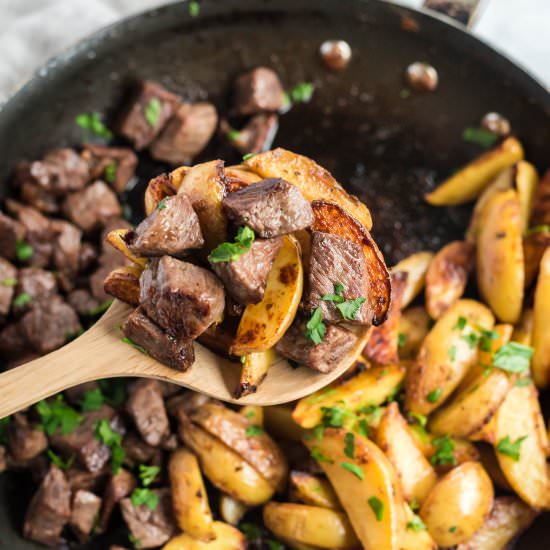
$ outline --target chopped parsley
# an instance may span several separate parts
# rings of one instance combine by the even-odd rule
[[[452,345],[447,351],[448,357],[453,361],[455,360],[456,356],[456,350],[457,352],[456,346]]]
[[[531,347],[514,342],[509,342],[498,349],[494,355],[493,358],[492,366],[499,368],[508,372],[517,373],[523,373],[529,370],[530,360],[534,351]]]
[[[148,351],[144,348],[136,343],[132,340],[126,336],[125,336],[121,338],[122,342],[123,342],[133,347],[137,350],[146,355],[149,355]]]
[[[418,511],[420,509],[420,505],[418,501],[414,498],[409,504],[410,509],[414,512]]]
[[[281,543],[279,541],[271,540],[273,539],[269,539],[265,541],[267,544],[268,550],[285,550],[285,546]]]
[[[520,458],[520,448],[523,441],[527,439],[527,436],[523,436],[518,438],[515,442],[512,442],[509,436],[507,436],[498,441],[496,446],[496,450],[501,454],[505,455],[517,462]]]
[[[369,435],[369,427],[367,422],[366,419],[362,418],[358,420],[357,431],[357,432],[364,437],[368,437]]]
[[[442,394],[442,388],[436,388],[430,392],[426,395],[426,400],[431,403],[435,403],[438,401]]]
[[[159,496],[151,490],[147,488],[135,488],[131,495],[131,501],[133,506],[137,507],[142,505],[146,505],[152,512],[157,506],[159,501]]]
[[[241,532],[246,536],[247,540],[252,541],[259,540],[262,536],[262,532],[261,528],[257,525],[253,523],[247,522],[242,522],[238,527]]]
[[[384,505],[378,497],[372,496],[367,501],[376,518],[377,521],[382,521],[384,514]]]
[[[112,304],[113,303],[113,299],[109,299],[107,300],[96,307],[88,311],[88,315],[92,316],[96,316],[101,314],[105,312]]]
[[[41,426],[48,435],[52,435],[59,429],[62,436],[72,433],[80,424],[82,420],[82,416],[77,411],[67,404],[66,404],[62,395],[57,395],[55,399],[49,401],[43,400],[36,404],[36,409],[41,418]]]
[[[357,477],[358,479],[363,480],[364,478],[364,473],[362,469],[358,466],[355,464],[346,462],[342,462],[340,465],[342,468],[348,471]]]
[[[142,485],[146,487],[150,486],[156,478],[160,472],[160,467],[156,466],[148,466],[144,464],[139,464],[139,475]]]
[[[324,338],[327,329],[325,324],[323,322],[323,316],[322,311],[318,306],[314,311],[310,319],[306,325],[305,337],[312,341],[316,345],[320,344]]]
[[[247,437],[251,437],[258,436],[264,433],[264,429],[261,426],[257,425],[251,425],[246,428],[245,433]]]
[[[118,166],[116,161],[111,162],[105,166],[104,173],[105,179],[107,182],[112,184],[115,183],[117,176],[117,170]]]
[[[102,392],[100,388],[95,388],[97,389],[90,390],[84,393],[83,398],[80,403],[82,411],[87,412],[100,410],[105,400]]]
[[[463,141],[476,144],[482,146],[480,147],[488,148],[494,145],[498,139],[497,135],[487,130],[480,128],[468,127],[464,129],[462,136]]]
[[[398,348],[403,348],[406,344],[408,340],[408,335],[404,333],[398,333]]]
[[[188,10],[191,17],[195,17],[199,16],[200,12],[200,6],[199,2],[193,0],[189,2]]]
[[[136,548],[141,548],[142,544],[141,540],[133,535],[134,534],[130,533],[128,535],[128,539],[131,544]]]
[[[70,468],[74,462],[75,458],[74,454],[72,455],[65,461],[58,455],[50,449],[48,449],[47,454],[50,459],[52,464],[63,470],[66,470]]]
[[[411,520],[407,522],[406,527],[406,529],[410,530],[414,532],[419,532],[427,529],[427,528],[425,524],[419,516],[415,514]]]
[[[310,453],[312,458],[314,458],[317,462],[322,463],[326,463],[333,464],[334,462],[335,461],[323,455],[321,451],[316,447],[313,447]]]
[[[12,287],[16,286],[17,282],[17,279],[13,277],[9,277],[1,281],[2,286],[8,287]]]
[[[151,127],[156,127],[160,117],[162,109],[162,105],[160,101],[157,97],[152,97],[149,102],[144,109],[144,115],[146,120]]]
[[[324,431],[325,427],[323,424],[318,424],[320,425],[315,426],[314,431],[315,436],[319,441],[323,439],[324,435]]]
[[[345,447],[344,452],[346,456],[352,459],[356,458],[355,457],[355,437],[353,433],[348,432],[345,436]]]
[[[210,262],[215,263],[236,261],[244,254],[250,250],[255,238],[254,231],[247,226],[244,226],[239,228],[239,229],[233,243],[229,242],[222,243],[212,250],[208,258]]]
[[[101,120],[100,114],[96,111],[91,113],[85,113],[77,115],[75,121],[78,126],[98,136],[107,140],[112,139],[113,135],[112,133]]]
[[[432,443],[436,449],[430,460],[433,465],[457,465],[457,460],[454,454],[455,446],[454,442],[447,434],[433,439]]]
[[[117,474],[122,466],[123,461],[125,457],[125,453],[122,447],[122,435],[112,429],[108,420],[106,419],[101,419],[96,423],[95,432],[96,438],[105,445],[111,449],[111,456],[112,470],[114,474]]]
[[[322,422],[325,427],[331,427],[338,428],[343,426],[346,418],[355,417],[354,413],[343,408],[338,406],[333,406],[331,407],[321,407],[322,417]]]
[[[32,301],[32,298],[30,294],[24,292],[15,297],[13,301],[13,305],[17,307],[21,307],[28,304]]]
[[[162,198],[157,205],[156,209],[158,210],[162,210],[166,209],[166,203],[167,197]]]
[[[415,420],[417,424],[424,428],[427,424],[428,419],[426,416],[419,413],[414,412],[410,412],[409,415],[411,418]]]
[[[242,158],[243,161],[246,161],[254,157],[256,155],[253,153],[246,153]]]
[[[457,529],[457,527],[456,526],[452,526],[449,528],[449,532],[451,533],[455,533]]]
[[[341,283],[334,283],[334,294],[326,294],[321,297],[321,300],[328,301],[337,302],[335,303],[340,303],[344,302],[343,292],[344,288]]]
[[[470,349],[474,349],[477,347],[481,337],[477,332],[473,331],[468,333],[461,336],[461,339],[465,340],[467,343]]]
[[[410,97],[411,93],[411,92],[408,88],[404,88],[402,89],[401,89],[399,94],[401,99],[406,99]]]
[[[238,130],[232,129],[227,133],[227,137],[230,141],[234,141],[238,139],[239,139],[240,133]]]
[[[540,233],[550,232],[550,225],[540,225],[529,228],[526,232],[527,237],[528,236],[533,234]]]
[[[366,297],[360,297],[353,300],[348,300],[342,303],[336,305],[336,307],[341,313],[345,320],[355,320],[362,304],[366,301]]]
[[[16,256],[18,260],[23,261],[27,261],[32,257],[34,252],[32,246],[24,241],[18,240],[16,243]]]
[[[312,98],[315,87],[313,83],[301,82],[295,86],[288,92],[288,96],[292,103],[308,103]]]
[[[463,330],[465,327],[467,323],[467,318],[463,316],[459,316],[459,317],[456,324],[453,328],[454,329]]]

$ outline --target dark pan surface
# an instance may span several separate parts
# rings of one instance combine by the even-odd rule
[[[434,209],[424,204],[421,195],[443,177],[480,152],[479,147],[462,142],[461,135],[465,126],[476,126],[486,111],[499,111],[510,119],[515,132],[525,145],[527,157],[541,168],[547,164],[550,139],[550,94],[517,67],[463,31],[431,17],[378,1],[294,0],[202,1],[200,18],[189,18],[187,4],[175,4],[122,22],[99,33],[53,61],[0,110],[0,181],[6,193],[12,165],[21,158],[36,158],[52,147],[77,144],[83,137],[73,121],[77,113],[99,111],[111,117],[135,78],[155,79],[191,101],[208,97],[223,108],[229,83],[241,70],[262,64],[275,68],[288,88],[301,81],[313,81],[317,87],[311,103],[298,106],[282,118],[275,144],[311,156],[334,173],[341,182],[367,202],[374,216],[375,235],[390,263],[417,249],[436,249],[449,240],[462,236],[469,208]],[[35,547],[13,536],[13,524],[20,530],[23,495],[29,491],[18,478],[8,477],[0,517],[0,548],[19,549]],[[418,60],[431,62],[440,72],[440,86],[436,94],[401,97],[403,71],[408,64]],[[350,67],[340,75],[326,72],[316,56],[319,45],[327,38],[347,39],[354,51]],[[142,194],[149,177],[167,168],[144,157],[138,185],[128,194],[136,217],[140,216]],[[219,156],[233,162],[239,158],[217,141],[202,157]],[[521,548],[544,548],[536,531]],[[402,30],[403,17],[414,19],[419,32]],[[107,548],[103,540],[96,548]]]

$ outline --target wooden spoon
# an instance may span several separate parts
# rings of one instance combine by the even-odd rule
[[[99,321],[78,338],[52,353],[0,374],[0,418],[4,417],[65,389],[92,380],[115,377],[136,377],[153,378],[177,384],[224,401],[242,404],[271,405],[294,401],[327,385],[351,366],[361,352],[368,336],[363,334],[357,344],[336,369],[328,374],[322,374],[305,367],[295,369],[285,360],[278,357],[271,367],[266,378],[259,387],[257,392],[238,399],[233,398],[232,392],[237,386],[240,374],[240,364],[222,358],[199,344],[195,343],[196,362],[185,372],[178,371],[162,364],[123,341],[120,326],[133,309],[116,299]]]

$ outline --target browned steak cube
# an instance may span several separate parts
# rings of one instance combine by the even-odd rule
[[[17,461],[25,461],[30,460],[36,457],[46,450],[48,443],[45,433],[36,426],[30,423],[25,415],[18,413],[13,416],[8,428],[8,448],[11,456]]]
[[[170,489],[155,489],[151,491],[159,497],[158,505],[152,510],[145,504],[136,507],[132,503],[130,498],[123,499],[120,504],[123,517],[133,537],[140,541],[140,548],[144,549],[162,546],[176,532],[176,524],[173,516]]]
[[[81,242],[81,248],[79,254],[78,267],[79,273],[83,273],[88,271],[96,262],[98,257],[98,253],[95,246],[93,244],[86,242]]]
[[[95,526],[102,502],[102,499],[90,491],[83,490],[79,490],[73,495],[72,504],[72,508],[69,525],[76,536],[81,543],[86,542]]]
[[[16,289],[16,296],[23,294],[28,295],[31,299],[28,304],[23,307],[27,310],[37,303],[47,299],[57,294],[58,290],[56,278],[53,273],[36,267],[23,268],[19,270],[18,279],[18,283]]]
[[[124,438],[122,445],[125,452],[125,462],[130,466],[135,467],[141,463],[145,463],[157,465],[161,464],[162,460],[162,452],[160,448],[149,445],[136,433],[130,431]]]
[[[152,144],[150,148],[151,155],[156,159],[173,165],[188,164],[205,148],[216,129],[218,118],[216,108],[210,103],[203,102],[195,104],[183,104],[179,106],[174,115],[167,123],[159,136]]]
[[[137,484],[135,478],[129,471],[122,469],[117,473],[111,476],[104,493],[104,498],[103,507],[97,529],[101,532],[107,528],[111,516],[117,503],[124,498],[131,494]]]
[[[65,214],[72,222],[83,230],[88,232],[106,224],[108,219],[116,216],[120,216],[122,212],[121,207],[115,194],[105,182],[99,180],[80,191],[71,194],[67,196],[63,204],[63,209]]]
[[[25,234],[25,230],[22,224],[0,212],[0,255],[11,260],[16,259],[17,243],[23,241]]]
[[[235,82],[234,93],[233,113],[236,115],[248,115],[255,114],[262,111],[269,111],[276,112],[282,108],[284,101],[284,89],[278,76],[273,70],[263,67],[258,67],[238,77]]]
[[[323,295],[335,295],[335,285],[342,285],[340,301],[354,300],[360,298],[368,298],[369,292],[369,275],[365,257],[361,246],[337,235],[314,231],[312,235],[310,262],[308,275],[309,281],[309,287],[304,306],[308,311],[320,306],[325,322],[334,323],[345,321],[357,324],[372,324],[372,313],[369,309],[369,300],[365,301],[359,308],[354,319],[344,319],[341,311],[337,308],[338,302],[333,300],[322,300]]]
[[[50,262],[53,250],[54,232],[52,228],[50,220],[35,209],[31,207],[22,207],[18,209],[17,216],[24,229],[26,243],[32,248],[32,254],[27,261],[30,265],[43,268],[48,266]]]
[[[74,225],[68,222],[61,220],[52,220],[52,228],[56,235],[53,250],[53,263],[58,275],[58,278],[64,290],[69,291],[73,288],[75,278],[79,268],[79,264],[82,232]]]
[[[198,218],[187,195],[181,193],[163,199],[155,210],[133,230],[129,231],[124,238],[132,252],[139,256],[161,256],[165,255],[182,256],[190,249],[202,248],[204,241]]]
[[[140,150],[150,145],[176,110],[180,102],[178,96],[169,92],[161,86],[153,82],[147,81],[142,81],[133,100],[129,103],[129,107],[123,114],[119,124],[119,133],[131,141],[136,149]]]
[[[194,352],[192,340],[188,338],[176,338],[168,334],[146,316],[142,308],[138,308],[129,316],[123,326],[123,332],[128,338],[145,349],[153,357],[164,364],[178,370],[185,371],[191,366],[194,361]]]
[[[282,179],[272,178],[257,182],[227,195],[222,202],[224,208],[229,218],[239,225],[248,225],[259,237],[268,238],[284,235],[309,226],[313,223],[313,212],[310,204],[296,187]]]
[[[17,269],[8,261],[0,257],[0,321],[9,313],[13,296],[14,296],[14,288],[17,283]]]
[[[221,130],[226,136],[234,147],[243,154],[256,154],[270,149],[278,129],[278,116],[274,113],[260,113],[253,116],[241,130],[237,131],[231,128],[225,120],[220,123]]]
[[[100,304],[99,300],[93,297],[89,291],[85,289],[77,289],[70,292],[67,297],[67,300],[70,306],[76,311],[78,315],[83,316],[89,315],[91,311],[98,307]]]
[[[90,472],[81,468],[78,466],[72,465],[66,472],[66,476],[72,491],[85,490],[101,493],[105,486],[107,478],[110,475],[111,469],[110,465],[106,464],[104,468],[98,472]]]
[[[85,144],[82,157],[88,164],[90,172],[90,179],[100,179],[105,181],[110,184],[117,193],[122,193],[134,175],[138,160],[136,155],[130,148],[110,147],[94,144]]]
[[[140,303],[148,316],[171,335],[177,337],[185,337],[194,339],[207,329],[213,323],[219,321],[222,317],[225,305],[224,289],[222,284],[214,274],[198,266],[167,256],[152,260],[143,272],[140,278]]]
[[[260,302],[264,295],[267,279],[275,258],[283,242],[279,237],[274,239],[258,239],[253,242],[250,250],[234,261],[224,262],[210,262],[213,270],[220,277],[231,297],[241,304],[251,304]]]
[[[61,532],[70,517],[70,504],[71,490],[63,472],[57,466],[52,466],[35,493],[27,510],[23,530],[25,538],[50,546],[59,545]]]
[[[31,181],[24,181],[19,185],[20,198],[23,202],[46,214],[56,214],[59,210],[59,204],[56,196]]]
[[[337,325],[327,325],[325,335],[321,343],[315,344],[305,336],[307,320],[296,320],[277,344],[276,349],[280,354],[302,365],[308,366],[314,370],[324,373],[330,372],[337,367],[342,358],[351,350],[357,340],[356,336],[350,331]]]

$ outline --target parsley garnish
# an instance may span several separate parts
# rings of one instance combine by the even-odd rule
[[[315,426],[314,431],[316,437],[319,441],[323,439],[324,435],[324,431],[325,427],[323,424],[318,424],[320,425]]]
[[[146,487],[150,486],[156,478],[160,472],[160,467],[156,466],[148,466],[144,464],[139,464],[139,475],[142,485]]]
[[[456,346],[452,346],[448,349],[447,354],[448,352],[448,357],[453,361],[455,360],[456,356]]]
[[[91,316],[95,316],[99,315],[103,313],[110,307],[113,302],[113,299],[109,299],[107,300],[96,307],[88,311],[88,315]]]
[[[414,513],[420,509],[420,505],[417,500],[418,499],[413,499],[409,504],[409,506]]]
[[[232,129],[227,133],[227,137],[230,141],[234,141],[238,139],[240,135],[240,133],[238,130]]]
[[[159,120],[162,109],[162,105],[160,101],[157,97],[152,97],[149,102],[144,109],[144,115],[146,119],[150,126],[154,128],[157,124]]]
[[[398,333],[398,348],[401,348],[405,346],[408,340],[408,335],[404,333]]]
[[[200,4],[196,1],[190,1],[189,4],[189,15],[192,17],[197,17],[200,13]]]
[[[320,300],[329,301],[335,302],[340,303],[344,302],[343,292],[344,288],[341,283],[334,283],[334,294],[327,294],[322,296]]]
[[[246,522],[242,522],[238,527],[240,531],[244,534],[249,541],[254,541],[261,538],[262,534],[262,529],[257,525],[252,523]]]
[[[369,437],[369,427],[367,422],[366,419],[362,418],[363,419],[359,419],[358,423],[357,430],[359,434],[365,437]]]
[[[350,472],[358,478],[358,479],[363,480],[364,478],[364,473],[362,469],[358,466],[355,464],[346,462],[342,462],[340,465],[342,468]]]
[[[11,287],[16,286],[17,282],[17,279],[13,277],[9,277],[1,281],[1,284],[6,287]]]
[[[447,434],[433,439],[432,442],[436,449],[430,460],[433,465],[443,465],[448,464],[453,465],[457,465],[457,460],[453,452],[455,448],[454,442]]]
[[[82,420],[81,415],[74,409],[66,404],[62,395],[57,395],[56,398],[50,401],[41,401],[36,405],[36,409],[41,418],[41,425],[48,435],[52,435],[59,427],[61,435],[66,435],[71,433],[78,427]]]
[[[107,128],[101,120],[99,112],[93,112],[91,113],[86,113],[78,115],[75,119],[76,124],[82,128],[94,134],[107,140],[112,139],[113,135],[111,131]]]
[[[320,450],[316,447],[312,448],[312,449],[310,453],[312,457],[313,458],[317,461],[321,463],[323,462],[326,463],[333,464],[334,462],[335,461],[323,455]]]
[[[416,421],[416,423],[422,427],[426,427],[428,419],[426,416],[419,413],[414,412],[410,412],[409,415],[412,418]]]
[[[105,167],[104,171],[105,179],[107,182],[112,184],[115,183],[117,175],[117,165],[116,161],[113,161],[108,164]]]
[[[426,525],[424,523],[419,516],[415,514],[411,520],[406,524],[406,529],[414,531],[412,532],[417,532],[422,531],[427,529]]]
[[[85,392],[81,404],[82,411],[87,412],[100,410],[104,402],[104,397],[100,389],[96,387],[96,389]]]
[[[128,538],[130,542],[134,547],[139,549],[142,545],[142,544],[141,540],[136,537],[131,533],[129,533],[128,536]]]
[[[431,403],[435,403],[438,401],[441,396],[442,392],[442,388],[436,388],[427,394],[426,397],[427,401]]]
[[[465,327],[467,323],[467,318],[463,316],[459,316],[459,317],[456,324],[453,328],[454,329],[463,330]]]
[[[264,433],[264,429],[261,426],[257,425],[251,425],[246,428],[245,433],[247,437],[251,437],[258,436]]]
[[[452,526],[449,528],[449,532],[451,533],[455,533],[457,529],[457,527],[456,526]]]
[[[158,506],[159,498],[157,494],[147,488],[135,488],[131,495],[131,501],[133,506],[137,507],[141,505],[145,505],[152,511]]]
[[[461,338],[466,341],[470,349],[475,349],[477,346],[479,342],[481,337],[480,336],[477,332],[472,331],[467,334],[462,335]]]
[[[402,89],[401,89],[399,94],[401,99],[406,99],[410,97],[411,93],[411,92],[408,88],[404,88]]]
[[[266,540],[266,541],[268,548],[268,550],[285,550],[285,546],[281,543],[277,541],[270,539]]]
[[[352,459],[356,458],[355,457],[355,437],[353,433],[348,432],[345,436],[345,447],[344,451],[345,455]]]
[[[122,342],[123,342],[133,347],[137,350],[146,355],[149,355],[148,351],[144,348],[136,343],[132,340],[126,336],[125,336],[121,338]]]
[[[288,92],[288,96],[293,103],[308,103],[311,99],[315,88],[313,83],[301,82],[295,86]]]
[[[493,146],[498,139],[497,135],[487,130],[479,128],[468,127],[464,129],[462,137],[464,142],[474,143],[482,147],[487,148]]]
[[[550,232],[550,225],[539,225],[528,229],[526,232],[527,237],[528,236],[533,234],[546,232]]]
[[[520,448],[522,443],[528,436],[523,436],[518,438],[515,442],[512,442],[509,436],[507,436],[498,441],[496,446],[496,450],[501,454],[505,455],[511,458],[515,461],[519,461],[520,457]]]
[[[533,354],[533,348],[514,342],[509,342],[497,350],[493,357],[492,366],[499,368],[508,372],[517,373],[522,373],[528,371],[530,360]]]
[[[317,345],[321,343],[326,333],[326,326],[323,322],[323,315],[321,310],[318,306],[314,311],[310,319],[306,325],[305,337],[309,339]]]
[[[19,307],[29,304],[32,300],[32,298],[30,294],[26,293],[21,293],[16,297],[14,298],[13,303],[14,306]]]
[[[125,455],[124,449],[122,447],[122,435],[112,429],[108,420],[106,419],[102,419],[96,423],[95,431],[96,437],[103,444],[110,448],[111,452],[111,456],[112,470],[114,474],[118,473],[122,465]]]
[[[362,304],[366,301],[366,297],[360,297],[353,300],[348,300],[342,303],[336,305],[336,307],[341,313],[345,320],[355,320]]]
[[[18,260],[22,261],[26,261],[30,259],[33,255],[33,249],[31,245],[19,239],[16,243],[16,256]]]
[[[244,155],[243,154],[242,160],[245,161],[246,161],[254,157],[256,155],[253,153],[248,153]]]
[[[75,457],[74,454],[72,455],[65,461],[58,455],[50,449],[48,449],[47,454],[51,461],[51,463],[63,470],[66,470],[70,468],[74,462]]]
[[[384,514],[384,506],[380,499],[375,496],[371,496],[367,501],[375,516],[378,522],[382,521]]]
[[[255,238],[254,231],[247,226],[244,226],[239,228],[239,229],[233,243],[228,242],[222,243],[212,250],[208,258],[210,262],[215,263],[236,261],[244,254],[250,250]]]
[[[351,417],[355,416],[352,412],[345,409],[337,406],[331,407],[321,407],[322,417],[322,422],[324,426],[329,427],[333,427],[338,428],[344,426],[344,421],[346,417]]]
[[[157,210],[162,210],[166,208],[166,203],[167,197],[164,197],[164,198],[160,200],[157,206]]]

